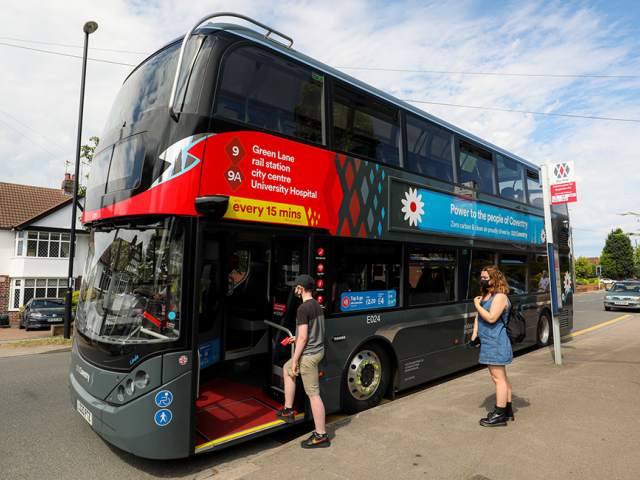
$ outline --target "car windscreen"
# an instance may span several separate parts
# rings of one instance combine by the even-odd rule
[[[31,308],[60,308],[65,306],[65,304],[63,300],[34,300],[31,306]]]
[[[611,291],[614,292],[627,292],[640,293],[640,283],[616,283],[612,286]]]
[[[84,344],[95,350],[96,346],[109,356],[122,356],[137,346],[170,344],[180,338],[181,276],[184,233],[183,221],[179,218],[170,217],[152,226],[141,228],[116,229],[106,232],[92,232],[90,236],[89,255],[85,267],[84,279],[81,289],[75,324],[77,332]],[[100,363],[95,354],[93,359]]]

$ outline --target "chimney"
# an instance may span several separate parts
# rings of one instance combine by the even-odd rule
[[[66,173],[65,178],[62,183],[61,188],[63,194],[66,195],[72,196],[73,194],[74,181],[72,176],[70,173]]]

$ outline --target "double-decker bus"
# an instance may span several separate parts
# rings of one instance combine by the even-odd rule
[[[280,342],[294,331],[298,301],[293,293],[295,276],[305,273],[316,279],[315,295],[326,315],[325,355],[320,365],[320,390],[327,412],[357,412],[377,405],[384,397],[477,364],[478,352],[467,347],[476,313],[472,300],[479,292],[479,274],[484,266],[495,264],[504,272],[511,289],[511,301],[524,310],[528,337],[515,349],[549,344],[552,336],[550,295],[539,282],[548,266],[538,166],[293,50],[292,40],[254,21],[267,35],[233,24],[204,24],[208,16],[181,38],[163,47],[139,65],[125,81],[113,105],[93,161],[83,220],[92,230],[75,323],[70,370],[71,402],[96,432],[113,445],[141,457],[167,459],[209,451],[289,427],[274,416],[283,403],[283,366],[293,351]],[[562,205],[551,215],[563,279],[561,333],[567,333],[573,326],[568,213]],[[296,419],[303,421],[312,415],[301,387],[295,401]]]

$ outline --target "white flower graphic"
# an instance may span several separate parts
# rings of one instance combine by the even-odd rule
[[[566,271],[564,277],[564,289],[566,293],[570,292],[571,290],[571,276],[568,271]]]
[[[404,192],[406,199],[402,199],[403,207],[401,211],[405,213],[404,220],[409,220],[410,226],[415,224],[417,226],[420,221],[421,223],[421,216],[425,213],[423,209],[424,204],[421,200],[421,195],[417,196],[417,189],[413,189],[409,188],[409,193]]]

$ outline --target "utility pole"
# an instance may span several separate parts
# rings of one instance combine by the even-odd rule
[[[561,298],[558,283],[560,282],[558,250],[554,245],[551,210],[551,198],[548,165],[542,165],[541,170],[545,225],[549,271],[550,283],[550,294],[552,302],[552,326],[554,346],[554,358],[555,364],[562,365],[561,342],[560,337],[559,314],[562,310]]]

